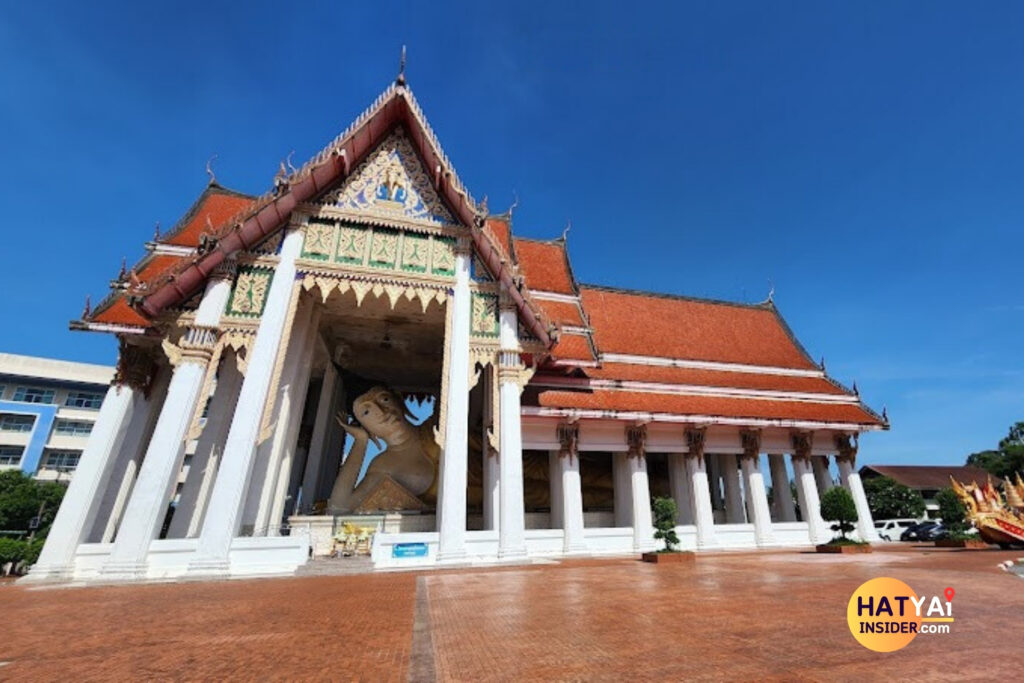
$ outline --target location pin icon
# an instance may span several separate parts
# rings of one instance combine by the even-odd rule
[[[951,602],[955,594],[954,588],[950,587],[946,587],[944,592],[947,602]]]

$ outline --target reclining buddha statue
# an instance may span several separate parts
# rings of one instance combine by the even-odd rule
[[[411,422],[402,397],[396,392],[382,386],[375,386],[356,398],[352,405],[352,416],[356,422],[350,424],[345,414],[339,413],[335,419],[352,438],[352,446],[339,471],[328,504],[331,513],[385,510],[417,510],[434,507],[436,503],[440,450],[433,437],[433,421],[417,425]],[[371,462],[362,480],[358,478],[366,457],[368,445],[371,441],[382,451]]]

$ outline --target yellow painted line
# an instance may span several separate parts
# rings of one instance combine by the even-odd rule
[[[922,622],[954,622],[954,618],[950,617],[942,617],[938,618],[922,618]]]

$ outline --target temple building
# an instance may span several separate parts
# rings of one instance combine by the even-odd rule
[[[832,538],[819,513],[819,494],[839,480],[858,504],[860,538],[877,539],[854,460],[860,432],[889,428],[885,416],[877,414],[809,357],[770,300],[757,304],[730,303],[580,284],[573,275],[565,237],[544,242],[514,235],[512,213],[493,215],[465,189],[401,75],[352,125],[299,170],[283,164],[268,191],[258,198],[224,188],[213,179],[176,227],[146,243],[147,256],[115,278],[110,295],[71,324],[72,328],[118,336],[118,368],[63,504],[29,580],[119,580],[289,573],[319,553],[345,522],[373,528],[372,560],[380,568],[635,552],[653,547],[651,499],[669,495],[679,504],[678,532],[686,549],[800,547]]]

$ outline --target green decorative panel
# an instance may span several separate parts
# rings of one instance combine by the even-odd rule
[[[471,335],[478,337],[497,337],[499,333],[499,318],[498,295],[475,292],[472,295]]]
[[[372,232],[369,260],[369,265],[380,268],[392,269],[396,267],[398,251],[399,234],[396,230],[377,229]]]
[[[342,224],[339,229],[339,237],[335,261],[342,263],[363,265],[370,232],[366,227],[348,224]]]
[[[430,241],[429,237],[407,232],[402,236],[402,245],[401,270],[409,272],[422,273],[426,272],[430,253]]]
[[[433,239],[431,259],[431,272],[436,275],[454,276],[455,270],[455,238],[436,237]]]
[[[337,234],[337,227],[333,224],[328,224],[311,222],[307,225],[305,238],[303,246],[302,257],[320,260],[328,260],[334,251],[334,244]]]
[[[227,305],[226,314],[230,316],[255,317],[262,316],[273,275],[273,270],[267,267],[253,266],[239,266],[236,281]]]

